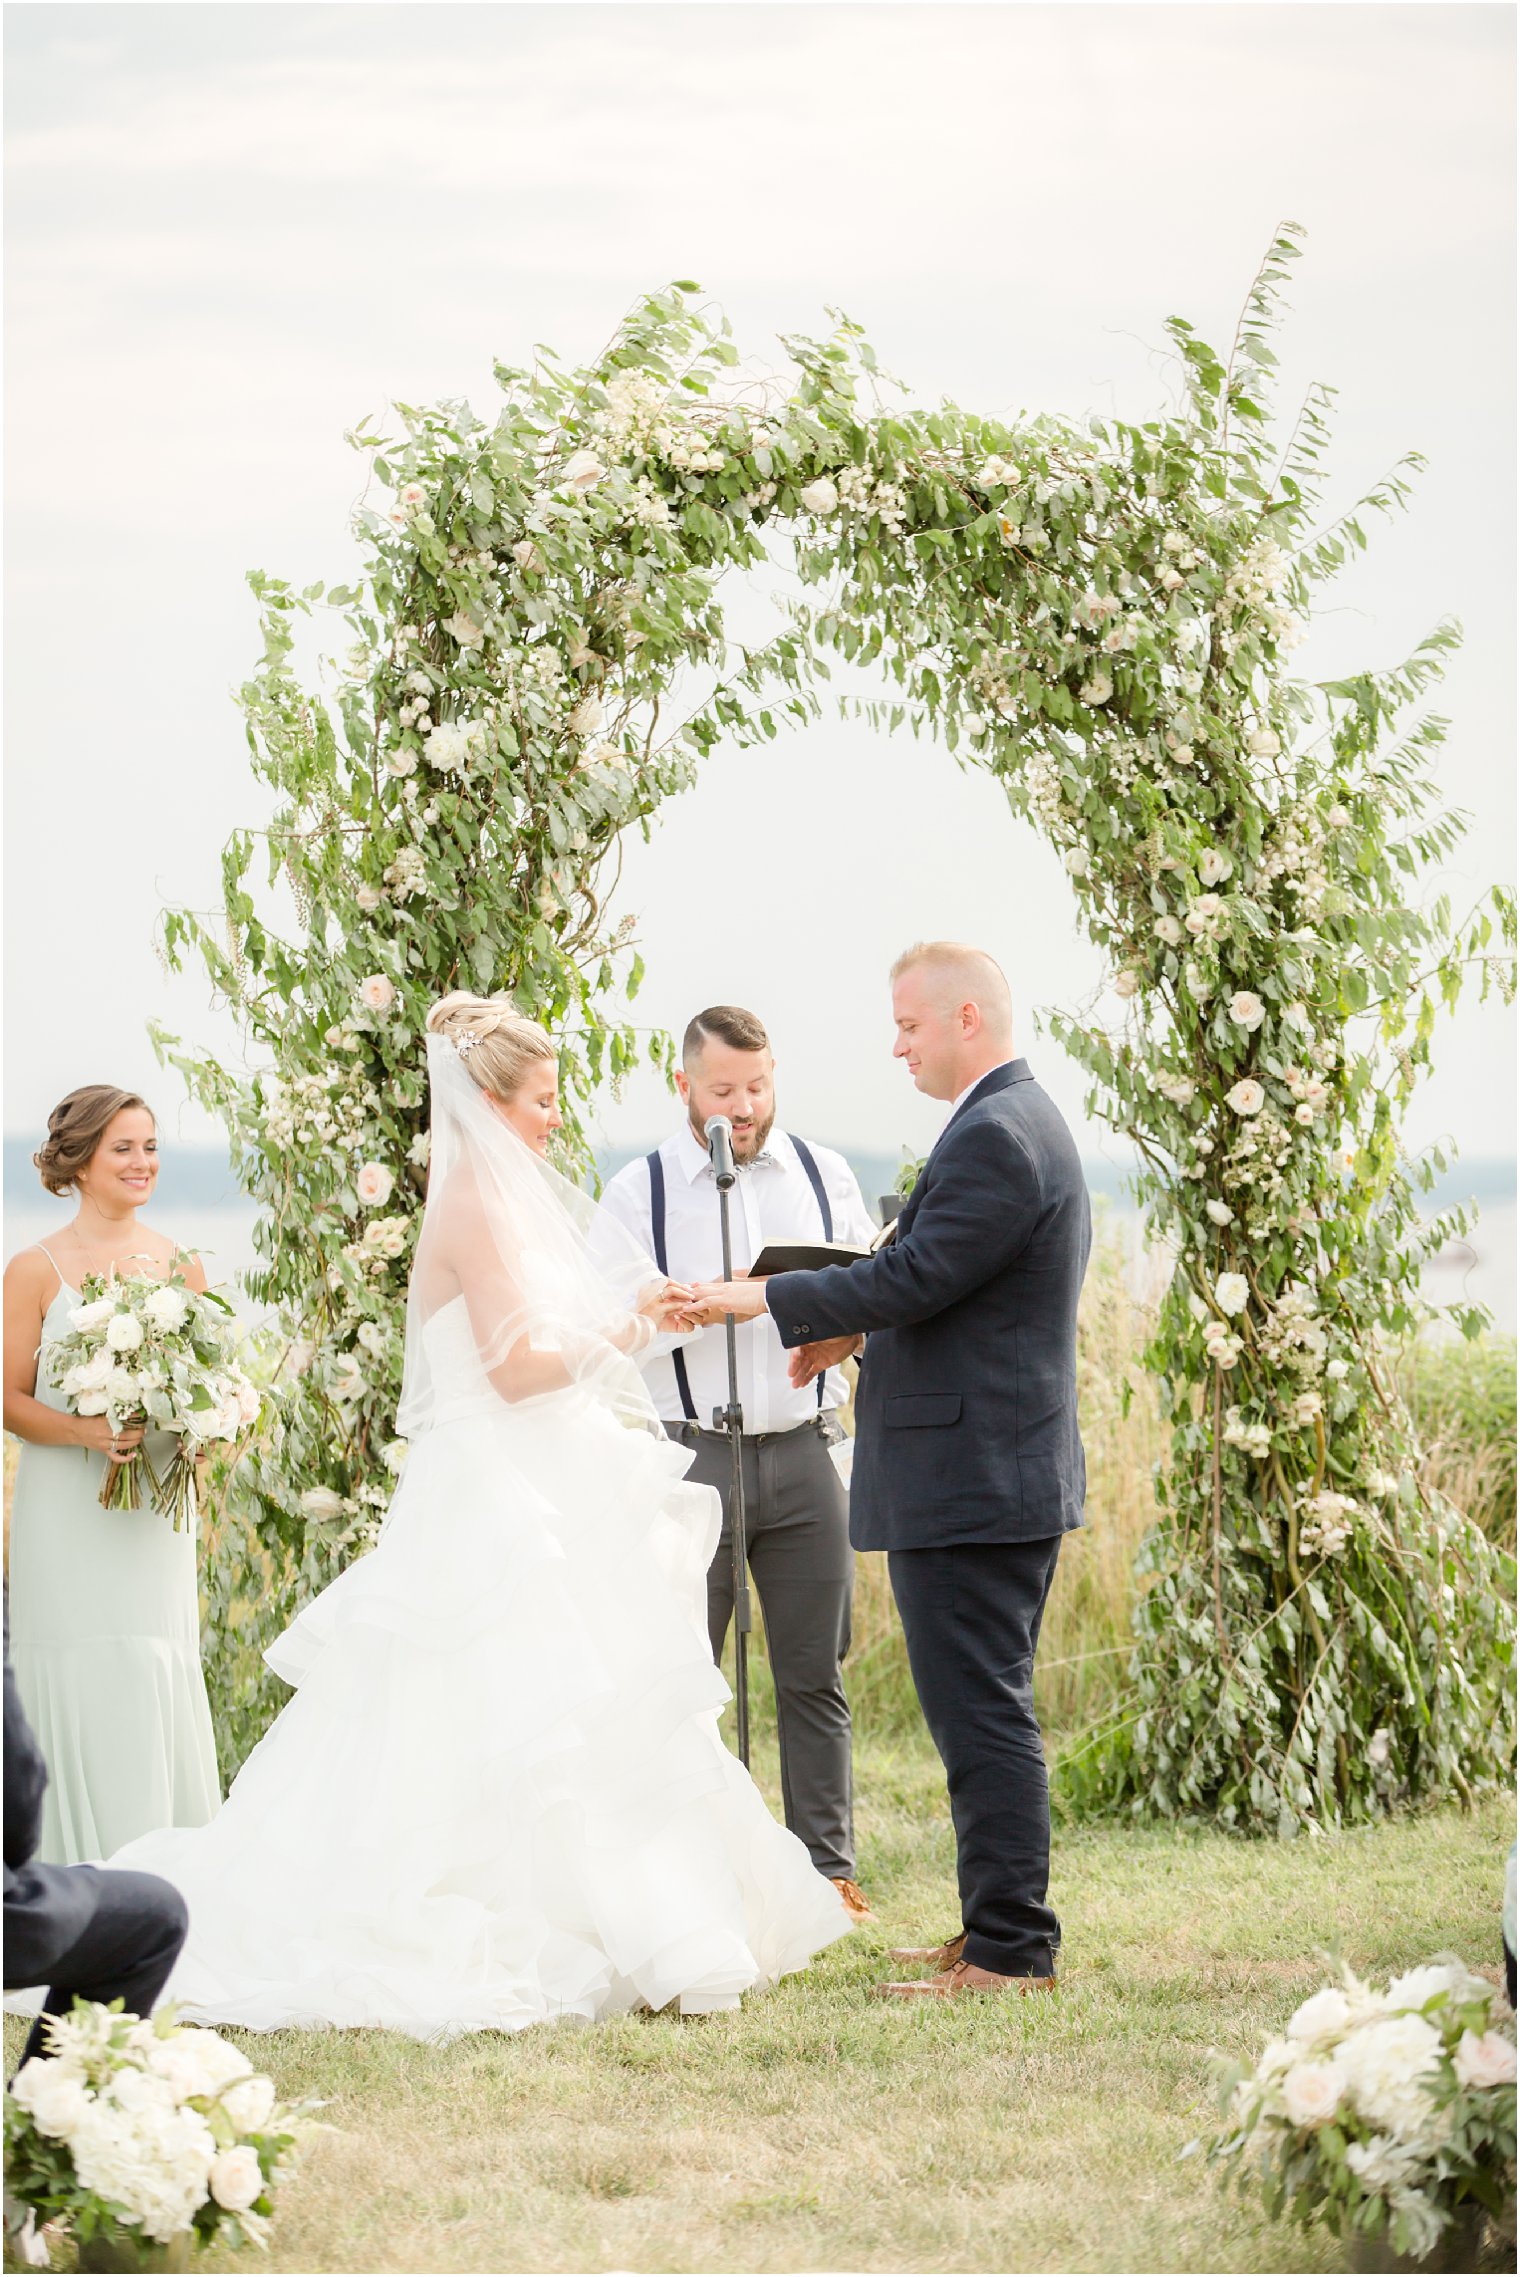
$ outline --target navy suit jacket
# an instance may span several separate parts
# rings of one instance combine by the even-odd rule
[[[51,1965],[83,1935],[96,1909],[96,1874],[91,1870],[34,1864],[33,1857],[40,1835],[47,1772],[40,1748],[27,1722],[8,1658],[8,1602],[5,1623],[3,1758],[4,1980],[6,1987],[27,1987],[47,1981]]]
[[[1075,1318],[1092,1235],[1089,1201],[1073,1136],[1021,1058],[990,1072],[951,1118],[900,1214],[896,1237],[866,1261],[769,1279],[766,1300],[786,1346],[867,1331],[856,1404],[856,1444],[850,1494],[852,1543],[864,1551],[1042,1539],[1082,1526],[1086,1471],[1077,1418]]]

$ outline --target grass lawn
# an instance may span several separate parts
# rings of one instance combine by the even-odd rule
[[[1334,1948],[1368,1974],[1388,1973],[1450,1948],[1493,1975],[1509,1807],[1427,1816],[1372,1833],[1273,1847],[1203,1833],[1058,1829],[1053,1893],[1067,1936],[1058,1996],[904,2011],[868,1999],[888,1942],[928,1939],[955,1927],[953,1857],[937,1763],[926,1752],[865,1747],[858,1762],[863,1871],[881,1918],[739,2015],[691,2020],[646,2016],[430,2048],[382,2034],[244,2036],[243,2043],[284,2090],[328,2097],[327,2124],[284,2200],[266,2267],[283,2271],[899,2270],[1292,2271],[1345,2267],[1331,2242],[1272,2225],[1225,2198],[1199,2164],[1176,2155],[1210,2118],[1208,2051],[1250,2052],[1322,1978],[1321,1950]]]

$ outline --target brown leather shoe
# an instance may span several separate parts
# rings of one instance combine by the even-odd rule
[[[854,1922],[870,1921],[876,1918],[867,1896],[854,1880],[843,1877],[831,1877],[833,1885],[839,1892],[846,1911]]]
[[[929,1964],[937,1971],[946,1971],[962,1958],[967,1934],[963,1930],[934,1947],[900,1948],[889,1949],[889,1957],[895,1961]]]
[[[928,1978],[901,1982],[881,1982],[872,1988],[874,1997],[912,2002],[923,1999],[945,1999],[980,1994],[1022,1994],[1054,1991],[1056,1978],[1001,1975],[959,1960],[950,1967]]]

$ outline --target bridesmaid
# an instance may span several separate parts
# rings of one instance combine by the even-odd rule
[[[112,1433],[108,1420],[74,1415],[38,1365],[43,1347],[64,1335],[87,1274],[164,1276],[176,1265],[193,1289],[206,1287],[201,1262],[137,1220],[158,1179],[156,1121],[141,1097],[106,1084],[73,1090],[50,1114],[48,1140],[34,1160],[49,1193],[78,1196],[77,1213],[58,1235],[14,1257],[4,1274],[4,1423],[24,1444],[15,1487],[10,1546],[10,1643],[16,1678],[50,1773],[39,1859],[65,1864],[107,1858],[125,1843],[160,1826],[197,1826],[212,1818],[220,1802],[211,1718],[200,1663],[195,1529],[180,1530],[153,1507],[106,1511],[98,1500],[108,1464],[126,1459],[141,1432]]]

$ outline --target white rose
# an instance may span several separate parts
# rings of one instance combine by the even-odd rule
[[[71,1309],[67,1315],[71,1325],[77,1329],[87,1331],[103,1325],[115,1312],[115,1303],[113,1299],[101,1298]]]
[[[1339,1987],[1329,1986],[1311,1996],[1295,2011],[1287,2026],[1288,2036],[1294,2040],[1307,2043],[1337,2035],[1345,2029],[1351,2017],[1351,2005],[1345,1993]]]
[[[94,1390],[79,1393],[74,1400],[75,1412],[82,1417],[93,1417],[105,1414],[109,1403],[103,1391]]]
[[[1316,1108],[1308,1102],[1302,1102],[1294,1109],[1294,1119],[1300,1126],[1308,1127],[1316,1120]]]
[[[32,2058],[20,2068],[10,2090],[18,2103],[31,2114],[39,2133],[66,2141],[86,2117],[90,2101],[84,2086],[62,2063],[52,2059]]]
[[[1084,878],[1091,872],[1091,857],[1086,849],[1078,847],[1070,850],[1065,857],[1065,869],[1074,878]]]
[[[239,1370],[234,1372],[231,1382],[240,1424],[252,1422],[259,1414],[262,1402],[260,1392],[250,1379]]]
[[[1382,2005],[1389,2012],[1423,2010],[1428,2003],[1439,1996],[1461,1997],[1473,1982],[1466,1969],[1459,1964],[1437,1962],[1416,1967],[1391,1981]],[[1479,1980],[1481,1990],[1486,1996],[1487,1988]]]
[[[1348,809],[1337,803],[1327,811],[1325,819],[1328,829],[1338,830],[1348,826],[1351,819]]]
[[[366,1379],[355,1358],[348,1355],[338,1363],[334,1373],[332,1391],[334,1398],[340,1401],[358,1400],[368,1388]]]
[[[398,494],[398,500],[403,509],[410,512],[418,511],[425,507],[427,502],[427,494],[425,488],[420,484],[413,482],[403,486]]]
[[[382,1012],[390,1008],[395,999],[396,991],[392,982],[384,974],[374,974],[361,981],[358,993],[361,1004],[368,1010]]]
[[[304,1491],[299,1500],[299,1507],[303,1515],[320,1522],[330,1520],[340,1515],[343,1509],[343,1499],[333,1490],[323,1487],[314,1487]]]
[[[1227,880],[1233,872],[1232,858],[1222,850],[1210,848],[1206,850],[1200,858],[1198,865],[1198,872],[1201,882],[1208,888]]]
[[[250,2208],[262,2193],[264,2184],[257,2154],[250,2146],[240,2145],[220,2154],[212,2164],[209,2177],[210,2191],[216,2202],[228,2211],[242,2212]]]
[[[1126,968],[1116,975],[1113,982],[1114,993],[1122,999],[1132,999],[1136,994],[1140,986],[1140,975],[1133,968]]]
[[[396,1439],[387,1443],[382,1450],[382,1460],[386,1468],[393,1475],[399,1475],[405,1464],[408,1452],[408,1442],[404,1439]]]
[[[1183,928],[1176,918],[1170,915],[1164,915],[1155,921],[1154,930],[1156,935],[1169,946],[1177,946],[1183,941]]]
[[[596,454],[586,448],[573,453],[561,470],[560,482],[582,492],[588,491],[604,478],[607,470]]]
[[[1112,696],[1113,684],[1109,675],[1098,671],[1080,691],[1080,701],[1095,708],[1106,704]]]
[[[820,477],[802,489],[799,495],[801,504],[812,514],[821,515],[832,513],[838,506],[838,491],[834,482],[826,477]]]
[[[356,1177],[356,1191],[359,1202],[366,1207],[382,1206],[389,1200],[394,1184],[393,1174],[387,1167],[371,1160],[361,1167]]]
[[[387,771],[393,778],[402,779],[408,777],[415,772],[417,765],[417,753],[411,746],[404,746],[393,752],[387,761]]]
[[[1237,1315],[1245,1310],[1249,1302],[1250,1292],[1248,1280],[1243,1274],[1231,1272],[1220,1276],[1215,1286],[1215,1300],[1221,1311],[1230,1316]]]
[[[1496,2030],[1489,2029],[1479,2037],[1465,2030],[1454,2052],[1453,2062],[1457,2078],[1464,2087],[1481,2090],[1515,2083],[1517,2074],[1517,2053],[1515,2043]]]
[[[1290,1427],[1305,1428],[1319,1418],[1323,1413],[1321,1397],[1318,1392],[1310,1390],[1300,1393],[1289,1403],[1286,1413]]]
[[[1275,732],[1268,730],[1255,730],[1247,736],[1247,750],[1252,756],[1263,757],[1272,757],[1277,755],[1281,747],[1280,740]]]
[[[1305,2062],[1296,2065],[1285,2074],[1280,2088],[1286,2117],[1294,2127],[1309,2128],[1324,2125],[1335,2116],[1345,2089],[1345,2076],[1335,2062]]]
[[[272,2081],[265,2075],[255,2073],[237,2081],[220,2096],[221,2106],[231,2124],[240,2134],[258,2133],[270,2118],[275,2102],[275,2091]]]
[[[441,772],[458,773],[467,770],[471,755],[471,742],[462,728],[450,723],[442,723],[431,730],[426,740],[425,754],[430,766]]]
[[[143,1311],[153,1326],[163,1331],[171,1332],[183,1325],[189,1310],[187,1297],[181,1289],[166,1285],[154,1291],[145,1299]]]
[[[1253,1031],[1262,1025],[1265,1015],[1265,1007],[1259,996],[1249,991],[1237,991],[1230,1000],[1229,1013],[1231,1020],[1249,1031]]]
[[[187,2026],[147,2043],[144,2050],[149,2069],[180,2098],[194,2095],[217,2097],[234,2081],[249,2075],[253,2065],[242,2051],[213,2030]]]
[[[137,1318],[129,1312],[117,1312],[109,1322],[106,1332],[106,1344],[115,1352],[127,1352],[137,1349],[143,1341],[143,1329]]]
[[[1226,1103],[1240,1116],[1253,1116],[1260,1111],[1265,1102],[1265,1095],[1262,1085],[1254,1079],[1244,1078],[1237,1082],[1226,1095]]]
[[[1233,1222],[1233,1213],[1227,1204],[1217,1199],[1211,1198],[1205,1202],[1206,1213],[1215,1225],[1223,1227]]]
[[[466,648],[475,648],[481,645],[484,637],[483,632],[463,611],[456,611],[445,623],[443,629],[450,633],[460,646]]]
[[[572,732],[587,736],[599,734],[604,725],[605,715],[601,699],[589,691],[580,700],[569,715],[568,726]]]
[[[366,884],[356,888],[355,900],[358,907],[366,913],[372,913],[381,907],[384,897],[377,888]]]

